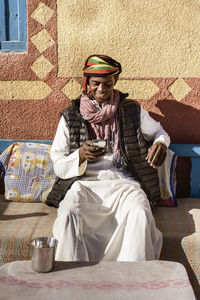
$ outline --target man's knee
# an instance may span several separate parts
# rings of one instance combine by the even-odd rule
[[[150,209],[149,201],[148,200],[146,195],[143,190],[139,189],[140,190],[134,191],[135,192],[129,194],[125,201],[125,206],[128,211],[142,210],[148,208],[146,209]]]
[[[79,206],[79,204],[76,198],[75,192],[70,190],[69,190],[62,201],[61,202],[59,206],[58,213],[65,214],[65,215],[68,214],[72,213],[74,214],[76,213]]]

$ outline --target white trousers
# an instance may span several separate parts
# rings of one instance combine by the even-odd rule
[[[54,237],[58,240],[58,244],[56,254],[56,260],[63,261],[98,261],[103,260],[132,261],[153,260],[159,258],[162,246],[162,236],[160,232],[156,227],[147,196],[140,187],[138,183],[125,179],[118,179],[116,180],[90,181],[78,181],[73,184],[58,208],[58,214],[54,224],[53,231]]]

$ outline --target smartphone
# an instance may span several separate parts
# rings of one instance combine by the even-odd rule
[[[92,140],[92,146],[96,146],[100,148],[106,148],[106,140],[102,139],[94,139],[96,140]]]

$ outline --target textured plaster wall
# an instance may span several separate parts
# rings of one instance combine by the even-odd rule
[[[129,92],[129,97],[138,100],[144,108],[148,110],[154,118],[160,121],[171,136],[173,143],[200,143],[200,112],[200,45],[199,41],[200,27],[200,1],[192,0],[167,0],[132,0],[128,1],[104,0],[33,0],[27,2],[28,34],[28,48],[26,53],[0,53],[0,110],[1,114],[0,133],[0,138],[33,139],[53,139],[57,125],[62,109],[70,105],[70,100],[79,95],[83,64],[87,56],[93,53],[110,55],[121,62],[123,71],[116,87],[125,92]]]
[[[123,76],[128,77],[200,77],[200,69],[199,25],[200,13],[200,2],[193,0],[167,0],[142,0],[122,1],[70,0],[57,0],[58,22],[58,46],[59,64],[58,75],[63,77],[66,76],[81,76],[81,69],[76,67],[82,64],[82,58],[88,55],[88,49],[91,53],[95,51],[111,55],[115,55],[116,59],[120,61],[124,67]],[[75,51],[76,55],[69,55]]]

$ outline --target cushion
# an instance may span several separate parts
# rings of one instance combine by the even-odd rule
[[[53,170],[53,166],[50,157],[50,151],[51,145],[39,143],[17,142],[9,146],[0,156],[0,164],[4,175],[5,189],[5,196],[6,200],[14,201],[33,202],[45,202],[48,194],[52,187],[56,177]]]
[[[154,207],[154,216],[157,228],[162,232],[163,238],[163,245],[161,254],[160,259],[162,260],[175,261],[183,264],[185,267],[189,276],[190,281],[195,291],[198,295],[196,299],[200,299],[200,265],[199,261],[200,255],[200,199],[196,198],[178,198],[178,207],[172,209],[165,207]]]
[[[174,152],[169,149],[167,151],[167,155],[165,161],[162,165],[162,166],[158,167],[158,173],[160,189],[161,196],[161,200],[156,202],[156,206],[169,206],[173,207],[177,206],[176,191],[176,172],[177,160],[177,156]]]

